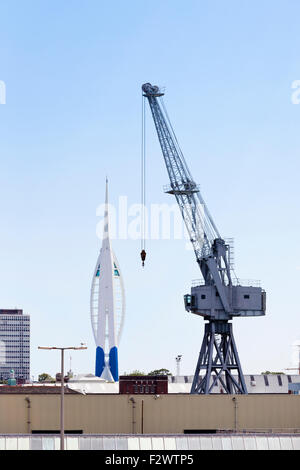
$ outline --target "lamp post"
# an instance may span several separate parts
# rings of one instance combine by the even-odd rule
[[[39,345],[38,349],[49,350],[60,350],[61,352],[61,396],[60,417],[60,450],[64,450],[64,351],[67,350],[81,350],[86,349],[88,348],[83,346],[79,347],[40,347]]]

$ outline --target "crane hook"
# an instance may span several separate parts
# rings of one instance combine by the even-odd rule
[[[141,255],[142,265],[144,268],[144,264],[146,257],[146,251],[144,249],[141,251]]]

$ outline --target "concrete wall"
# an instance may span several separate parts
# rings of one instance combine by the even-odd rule
[[[157,398],[153,396],[136,395],[132,396],[122,395],[96,395],[65,395],[65,430],[81,430],[87,434],[142,434],[173,434],[182,433],[186,430],[223,430],[281,432],[291,432],[300,431],[300,395],[256,395],[240,396],[214,395],[206,396],[184,395],[162,395]],[[60,395],[27,394],[18,395],[0,394],[0,434],[25,434],[34,431],[59,430]],[[26,397],[30,399],[30,408],[28,408]],[[134,398],[135,404],[131,403],[130,398]],[[142,403],[144,412],[142,417]]]

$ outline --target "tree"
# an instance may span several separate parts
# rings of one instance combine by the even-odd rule
[[[285,373],[283,372],[278,372],[267,371],[260,373],[263,375],[285,375]]]
[[[172,376],[172,374],[168,369],[162,368],[161,369],[155,370],[152,371],[147,374],[151,376],[154,375],[165,375]]]
[[[143,372],[138,370],[134,370],[128,374],[125,373],[124,375],[133,376],[143,376],[147,375]]]
[[[38,381],[41,382],[55,382],[55,379],[53,377],[46,373],[43,373],[38,376]]]
[[[124,375],[127,376],[150,376],[161,375],[165,375],[172,376],[172,374],[168,369],[162,368],[160,369],[154,370],[150,372],[147,375],[145,372],[138,370],[133,370],[132,372],[128,373],[124,372]]]

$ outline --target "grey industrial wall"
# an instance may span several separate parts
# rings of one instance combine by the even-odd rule
[[[80,430],[88,434],[119,434],[143,433],[147,434],[182,433],[186,430],[236,430],[245,431],[257,430],[285,432],[291,432],[300,431],[300,395],[256,395],[240,396],[214,395],[206,396],[184,395],[162,395],[158,397],[139,395],[132,396],[124,395],[94,395],[66,394],[65,399],[65,430]],[[0,394],[0,434],[19,433],[30,433],[34,431],[59,430],[60,395],[34,394]],[[135,404],[131,402],[129,398],[134,398]]]

